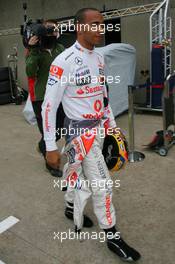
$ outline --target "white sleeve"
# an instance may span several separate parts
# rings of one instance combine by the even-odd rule
[[[104,98],[107,98],[108,103],[106,107],[105,105],[105,117],[109,119],[109,126],[110,128],[114,128],[117,127],[116,123],[112,110],[111,106],[110,106],[108,97],[106,85],[104,85]]]
[[[117,127],[116,123],[111,107],[109,103],[109,100],[107,90],[106,83],[104,83],[103,88],[104,86],[103,94],[104,98],[106,98],[106,102],[108,102],[106,106],[104,106],[104,116],[107,120],[108,118],[108,124],[110,128],[114,128]],[[104,66],[105,65],[105,61],[104,56],[102,56],[103,62]],[[105,72],[104,74],[105,77]],[[105,71],[105,67],[104,70]],[[105,101],[105,99],[103,100]]]
[[[107,115],[109,119],[109,126],[110,128],[114,128],[118,126],[117,125],[113,114],[112,109],[109,103],[106,110],[107,111]]]
[[[42,112],[43,126],[44,138],[46,145],[46,150],[49,151],[53,151],[57,149],[57,146],[55,141],[56,139],[56,115],[58,107],[62,99],[64,91],[67,85],[67,80],[68,80],[67,76],[68,70],[67,66],[63,60],[63,59],[56,58],[51,65],[48,79],[47,83],[45,96],[44,101],[42,105]]]

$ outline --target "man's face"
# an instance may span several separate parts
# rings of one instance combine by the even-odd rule
[[[82,38],[90,44],[94,46],[99,44],[102,42],[104,34],[104,30],[103,25],[104,25],[104,21],[103,17],[101,13],[97,11],[90,10],[85,13],[85,16],[84,21],[81,25],[80,23],[79,26],[78,34],[80,34]]]

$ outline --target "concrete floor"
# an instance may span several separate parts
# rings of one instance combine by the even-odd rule
[[[123,263],[114,254],[108,251],[105,244],[95,240],[86,240],[82,241],[76,240],[66,240],[62,243],[57,239],[54,240],[54,232],[68,231],[74,229],[73,223],[64,217],[64,193],[57,188],[54,188],[54,179],[45,169],[43,159],[36,150],[36,143],[39,138],[39,134],[36,127],[28,125],[21,114],[23,106],[7,105],[0,107],[0,187],[0,222],[10,215],[20,218],[20,222],[0,235],[0,260],[7,264],[80,264]],[[123,236],[129,243],[140,251],[142,258],[138,263],[143,264],[174,264],[175,254],[175,203],[174,199],[175,187],[175,147],[170,150],[167,157],[161,157],[156,154],[144,150],[142,144],[149,142],[155,131],[160,129],[162,125],[162,120],[160,115],[150,114],[137,114],[135,118],[136,136],[136,147],[145,153],[146,159],[140,163],[128,164],[125,168],[113,176],[113,180],[120,179],[121,184],[120,188],[114,188],[114,194],[113,201],[117,211],[118,226]],[[96,225],[88,232],[100,231],[97,225],[97,222],[92,210],[91,200],[86,209],[86,213],[91,216]],[[118,125],[128,131],[128,125],[127,114],[118,118]]]

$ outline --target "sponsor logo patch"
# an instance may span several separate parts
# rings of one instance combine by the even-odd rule
[[[77,90],[77,94],[81,95],[84,94],[91,94],[99,92],[103,90],[103,87],[99,86],[92,87],[86,86],[83,87]]]
[[[52,86],[55,85],[58,81],[50,77],[49,77],[48,81],[48,85]]]
[[[58,78],[59,79],[60,79],[62,75],[64,70],[62,68],[55,65],[51,65],[50,70],[50,74]]]
[[[79,71],[74,75],[77,77],[79,77],[83,76],[90,75],[90,70],[88,69],[84,69],[86,70]]]
[[[112,219],[110,210],[111,202],[110,195],[107,195],[106,198],[106,217],[109,225],[113,224],[112,223]]]
[[[104,116],[104,112],[99,112],[101,113],[91,114],[85,114],[81,115],[84,117],[82,118],[89,119],[100,119]]]
[[[82,66],[83,62],[82,58],[78,57],[75,58],[75,63],[80,66],[81,64]]]
[[[67,151],[68,159],[69,159],[69,163],[71,164],[75,162],[75,157],[76,153],[74,148],[72,147],[71,149]]]
[[[99,68],[99,73],[100,75],[104,75],[104,69],[103,68]]]
[[[79,86],[80,86],[88,84],[92,83],[91,82],[91,78],[90,71],[87,67],[86,69],[77,70],[75,74],[76,81],[76,85]]]
[[[48,115],[49,117],[50,108],[51,106],[49,102],[46,107],[45,118],[45,123],[46,131],[49,132],[50,130],[49,120]]]
[[[66,60],[74,54],[74,52],[72,52],[64,59]]]
[[[86,85],[91,83],[91,76],[90,75],[88,76],[83,76],[76,78],[76,84],[77,86],[81,86]]]
[[[96,112],[99,112],[102,108],[102,102],[100,100],[96,100],[94,103],[94,108]]]

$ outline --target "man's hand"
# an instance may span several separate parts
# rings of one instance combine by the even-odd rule
[[[34,35],[34,36],[31,37],[28,43],[28,45],[32,46],[36,45],[39,40],[39,38],[38,37]]]
[[[55,169],[59,169],[60,165],[61,157],[60,153],[56,150],[52,151],[47,151],[46,154],[46,161],[48,165]]]

